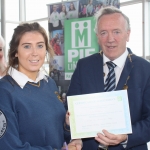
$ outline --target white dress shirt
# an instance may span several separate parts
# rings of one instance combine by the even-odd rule
[[[10,67],[8,71],[8,74],[17,82],[19,86],[23,89],[25,85],[28,81],[31,82],[37,83],[38,82],[43,79],[45,79],[48,83],[48,81],[45,75],[42,71],[39,71],[39,72],[35,81],[29,78],[24,74],[21,72],[20,72],[14,68],[12,67]]]
[[[128,53],[127,48],[125,51],[121,56],[114,60],[112,62],[117,65],[114,69],[116,78],[116,87],[120,78],[120,76],[124,67],[126,59],[128,55]],[[109,72],[109,69],[106,63],[106,62],[110,61],[112,61],[103,54],[103,70],[105,75],[104,78],[104,84],[105,82],[105,81]]]

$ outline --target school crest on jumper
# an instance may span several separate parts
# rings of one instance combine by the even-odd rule
[[[4,135],[7,127],[7,123],[6,118],[3,112],[0,110],[0,138]]]

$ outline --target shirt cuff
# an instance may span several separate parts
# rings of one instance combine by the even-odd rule
[[[127,135],[127,140],[121,143],[120,144],[125,148],[126,148],[128,140],[128,136]]]

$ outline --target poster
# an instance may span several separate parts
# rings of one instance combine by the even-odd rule
[[[99,52],[99,45],[97,44],[97,40],[96,35],[94,31],[95,24],[95,20],[94,17],[88,17],[86,18],[77,19],[71,20],[66,20],[65,22],[65,26],[67,30],[65,30],[65,80],[70,80],[73,73],[76,67],[76,65],[79,59],[86,57],[95,53]]]
[[[96,36],[94,32],[94,14],[102,8],[108,6],[112,5],[118,8],[120,8],[120,0],[74,0],[70,1],[67,1],[55,3],[47,4],[48,10],[48,22],[49,38],[49,42],[52,46],[55,54],[54,58],[50,63],[50,75],[55,81],[59,89],[59,93],[62,99],[62,95],[66,95],[72,74],[73,73],[76,66],[77,61],[81,58],[86,57],[94,53],[97,53],[100,49],[98,44],[97,43],[97,39],[95,39]],[[80,30],[79,27],[75,27],[76,25],[77,23],[81,28]],[[92,43],[89,41],[93,39]],[[74,30],[70,29],[72,28],[76,29]]]
[[[108,6],[114,6],[118,8],[120,8],[120,0],[79,0],[79,18],[85,17],[89,17],[94,16],[94,14],[98,12],[101,8]]]
[[[48,18],[49,38],[49,42],[53,48],[55,55],[53,59],[50,63],[50,75],[55,81],[58,87],[60,96],[62,100],[65,100],[66,93],[68,89],[69,83],[70,85],[70,80],[65,80],[65,58],[64,33],[64,28],[65,28],[64,24],[65,20],[74,19],[78,18],[78,11],[79,1],[77,0],[74,1],[64,2],[55,3],[47,5],[48,7]]]

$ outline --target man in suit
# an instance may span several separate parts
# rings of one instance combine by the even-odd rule
[[[105,7],[99,11],[96,17],[97,20],[95,28],[96,33],[98,42],[102,49],[100,52],[79,60],[77,64],[76,68],[73,74],[67,96],[93,93],[104,92],[106,81],[107,76],[109,72],[109,68],[107,66],[107,62],[112,62],[117,66],[114,68],[115,76],[115,90],[127,90],[129,102],[130,114],[131,116],[132,134],[123,134],[117,135],[110,133],[106,130],[102,130],[103,134],[97,133],[96,137],[92,138],[88,138],[82,139],[83,143],[83,150],[100,150],[104,149],[115,150],[121,150],[125,149],[130,150],[148,150],[146,142],[150,141],[150,63],[138,56],[134,55],[130,49],[126,47],[126,43],[129,41],[130,31],[130,23],[128,17],[125,15],[118,9],[112,6],[110,7]]]

